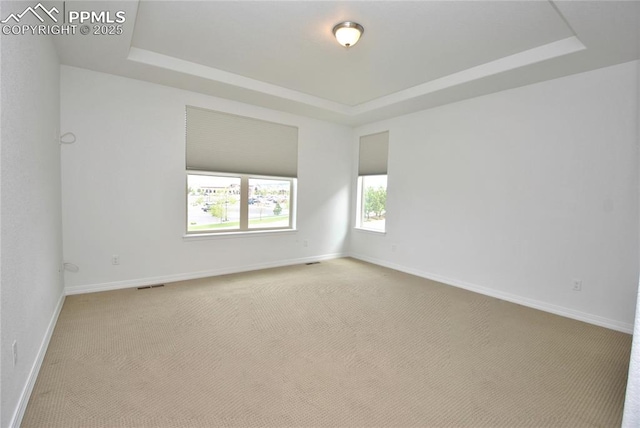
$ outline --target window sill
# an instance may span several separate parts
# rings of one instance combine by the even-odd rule
[[[251,238],[268,236],[296,234],[298,229],[281,229],[279,230],[266,230],[244,231],[223,232],[194,234],[187,234],[183,235],[183,241],[195,241],[215,239]]]
[[[363,228],[359,227],[355,227],[354,230],[360,232],[378,235],[384,236],[386,235],[386,231],[383,232],[381,231],[370,229]]]

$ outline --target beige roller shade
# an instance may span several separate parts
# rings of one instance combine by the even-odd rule
[[[359,164],[358,175],[382,175],[387,174],[388,151],[389,131],[379,133],[360,137],[359,150]]]
[[[189,106],[186,107],[186,169],[231,173],[288,177],[297,177],[298,149],[298,128],[291,126]]]

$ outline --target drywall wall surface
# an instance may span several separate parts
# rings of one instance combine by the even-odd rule
[[[348,229],[348,210],[350,194],[352,128],[158,85],[66,66],[62,66],[61,126],[64,132],[75,132],[77,143],[62,147],[63,219],[65,261],[76,264],[80,271],[65,273],[67,292],[79,292],[228,272],[302,261],[344,254]],[[299,127],[297,214],[297,231],[199,239],[184,238],[186,226],[185,113],[186,104]],[[112,255],[119,255],[120,265],[111,265]]]
[[[640,287],[639,285],[636,307],[636,313],[634,325],[634,333],[631,353],[627,387],[624,411],[622,426],[626,428],[636,427],[640,426]],[[637,144],[640,148],[640,66],[637,73],[638,84],[637,91],[637,102],[636,106],[638,118],[636,132]],[[640,180],[637,187],[640,192]],[[640,156],[638,159],[640,165]],[[640,216],[638,220],[640,223]]]
[[[24,393],[39,355],[40,349],[63,292],[61,265],[62,248],[61,225],[60,147],[55,135],[59,135],[59,61],[50,37],[21,35],[17,36],[2,36],[1,93],[2,112],[1,121],[1,263],[2,267],[1,278],[2,297],[1,304],[1,414],[0,427],[10,426],[22,399],[28,399]],[[17,342],[17,365],[13,363],[12,343]]]
[[[634,332],[630,362],[625,402],[622,427],[627,428],[632,428],[640,426],[640,291],[639,289],[636,312]]]
[[[638,166],[636,94],[638,62],[632,62],[468,100],[357,128],[353,142],[356,146],[358,136],[386,130],[390,130],[387,233],[382,235],[353,231],[350,250],[356,256],[434,278],[562,312],[627,331],[632,329],[638,279]],[[582,281],[582,291],[573,291],[573,280]]]

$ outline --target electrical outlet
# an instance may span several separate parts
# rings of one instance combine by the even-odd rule
[[[578,279],[573,279],[572,282],[572,290],[575,291],[581,291],[582,289],[582,280]]]
[[[119,255],[112,255],[111,260],[112,265],[119,265],[120,263]]]
[[[17,365],[18,357],[18,353],[17,342],[15,339],[12,344],[13,365],[14,367]]]
[[[397,248],[397,245],[396,244],[392,244],[391,246],[391,250],[392,252],[396,252]]]
[[[308,240],[303,240],[303,247],[308,247]]]

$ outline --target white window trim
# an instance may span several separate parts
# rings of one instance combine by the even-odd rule
[[[359,233],[363,233],[377,235],[383,235],[383,236],[387,234],[386,230],[384,231],[382,231],[371,229],[362,228],[358,227],[354,227],[354,231],[358,232]]]
[[[357,185],[356,208],[356,223],[354,229],[358,231],[382,235],[385,235],[387,232],[387,225],[385,220],[385,230],[383,231],[377,229],[369,228],[363,226],[364,222],[365,224],[363,208],[364,202],[363,179],[367,175],[361,175],[357,177]],[[385,210],[385,219],[386,217],[386,208]],[[381,175],[389,175],[385,174],[378,174]]]
[[[230,237],[234,236],[257,235],[268,233],[287,232],[296,231],[296,220],[297,206],[296,202],[297,186],[297,178],[293,177],[282,177],[246,174],[235,174],[196,170],[187,170],[185,176],[185,223],[184,221],[185,232],[183,238],[225,236]],[[240,178],[240,223],[238,229],[231,229],[192,231],[188,230],[189,223],[188,206],[188,175],[204,175],[218,177]],[[249,228],[248,207],[249,184],[249,179],[262,179],[287,181],[290,183],[289,204],[289,224],[287,227],[255,228]]]
[[[248,238],[252,238],[268,236],[288,235],[297,234],[298,230],[296,229],[285,229],[253,230],[254,229],[247,231],[237,231],[217,232],[195,233],[185,234],[182,238],[187,242],[204,240],[215,239],[227,239]]]

